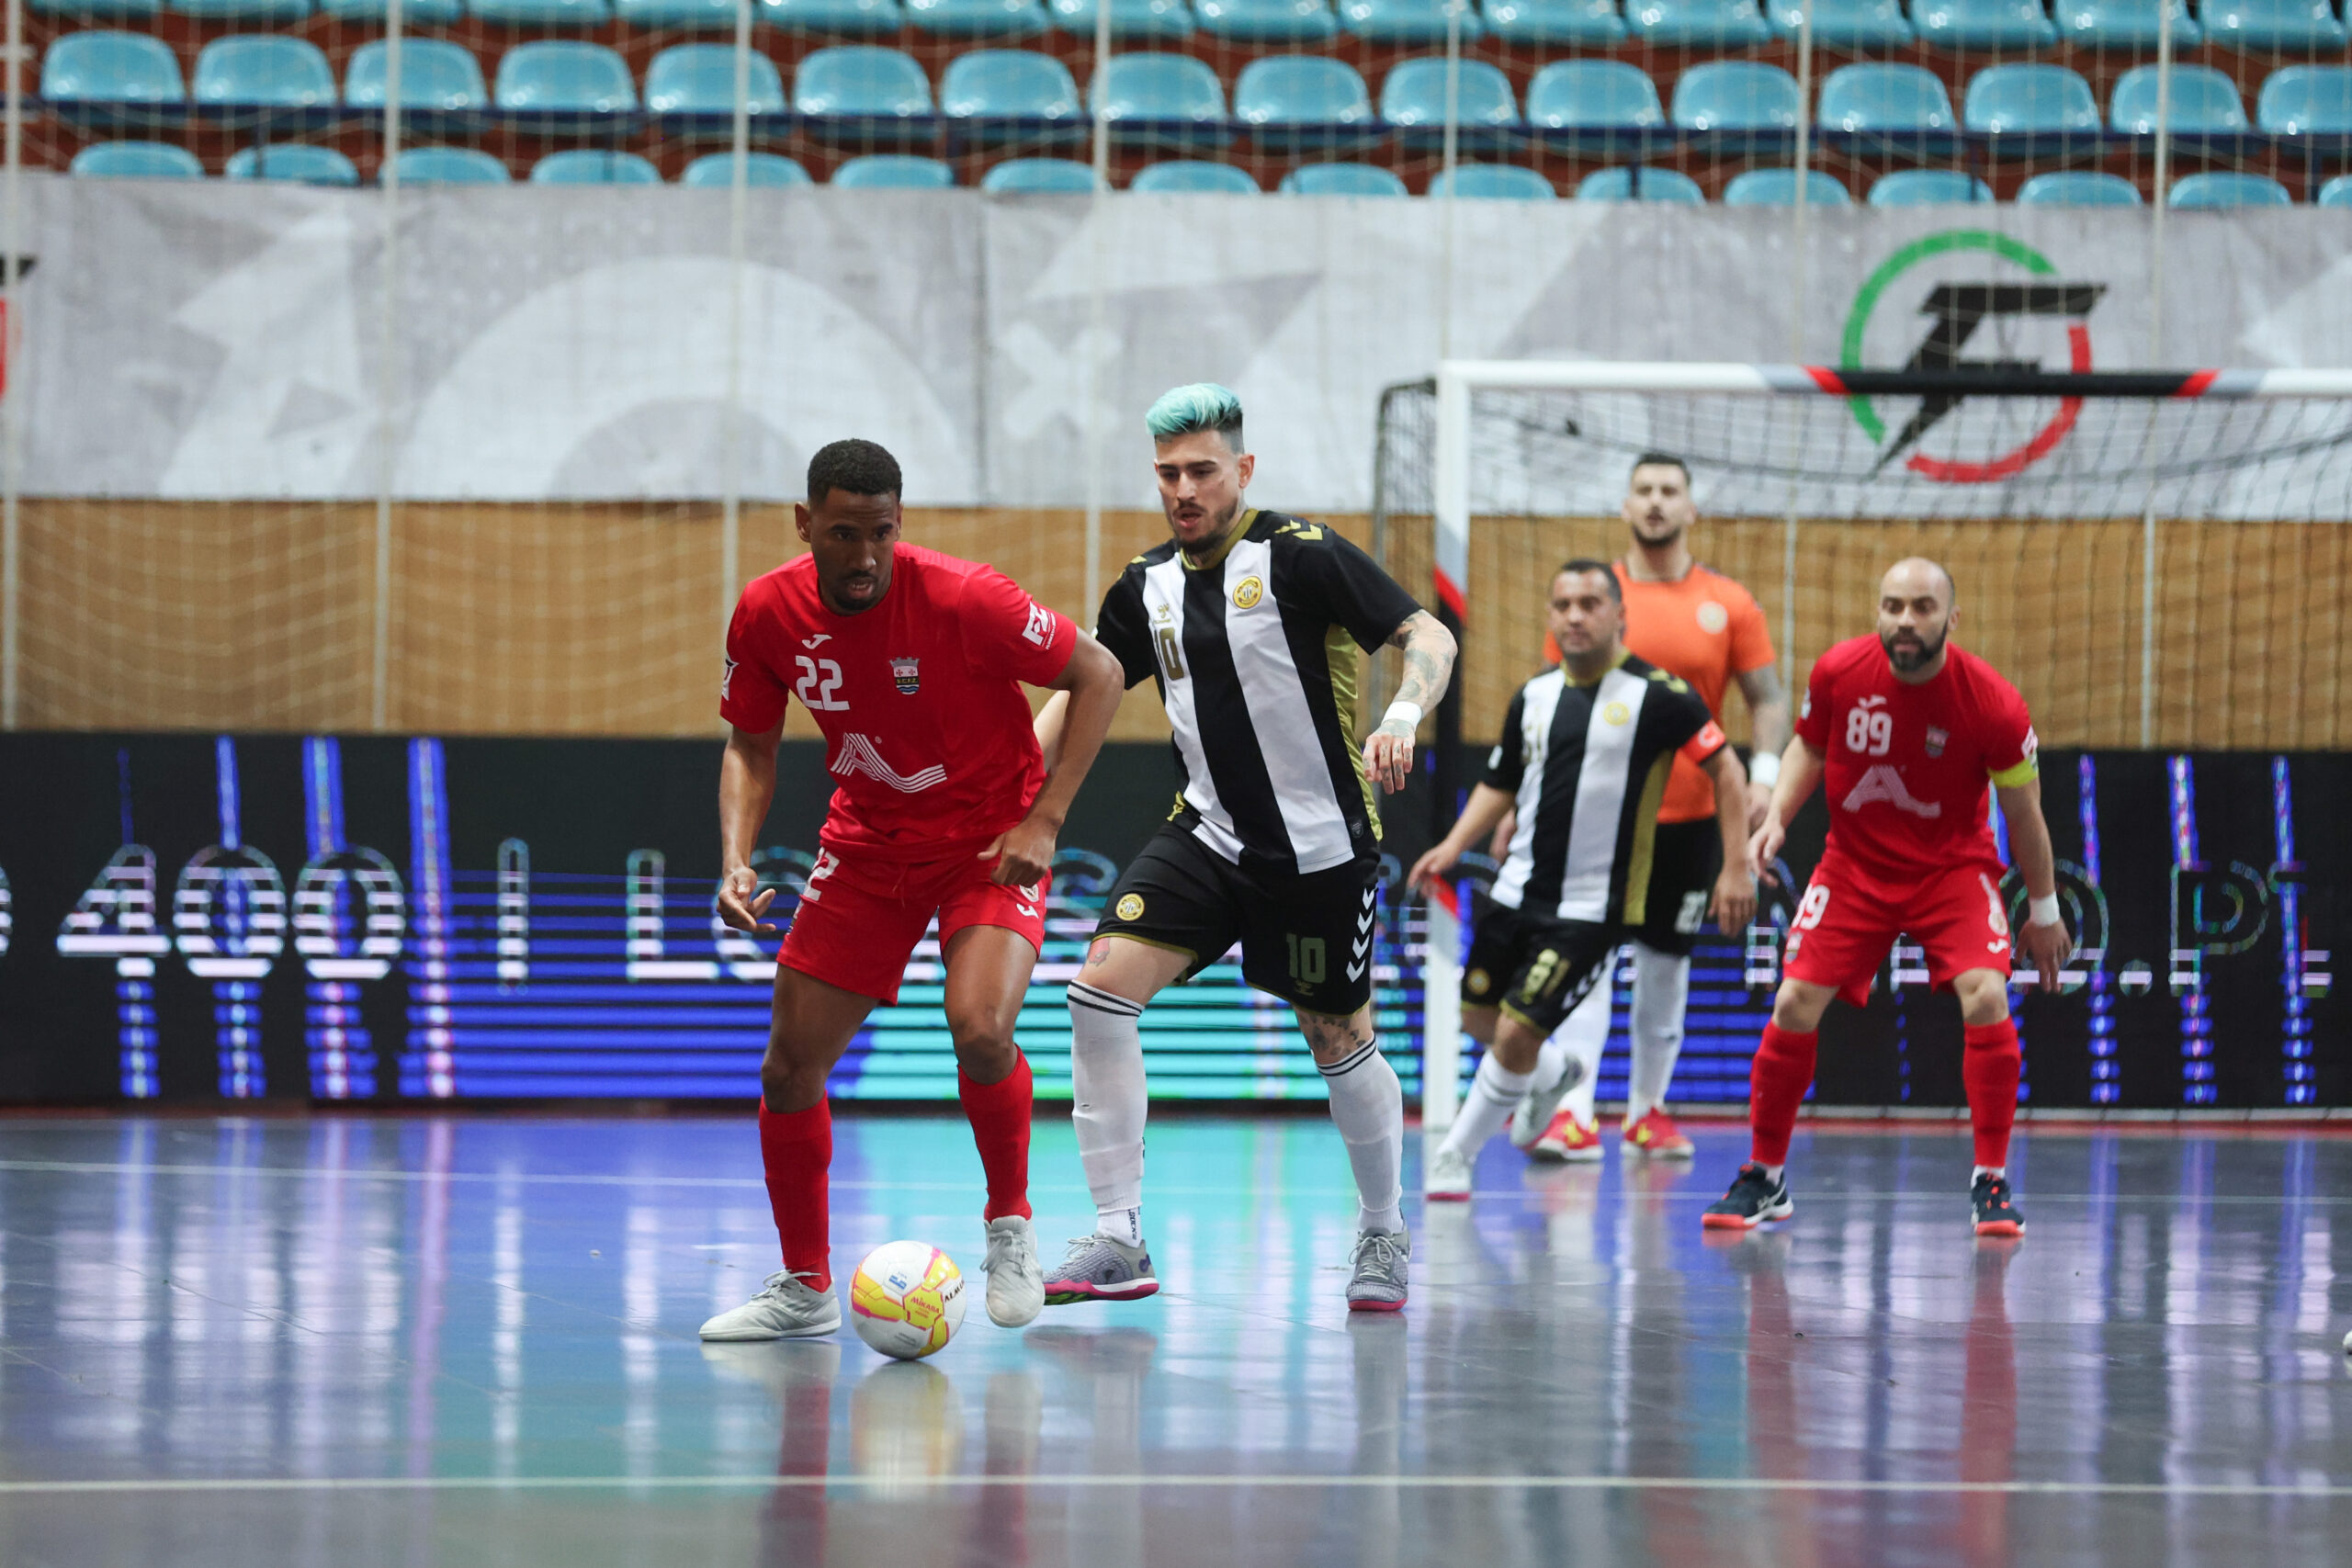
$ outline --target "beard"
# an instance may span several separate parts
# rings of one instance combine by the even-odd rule
[[[1881,641],[1894,669],[1905,672],[1916,671],[1935,660],[1942,652],[1949,636],[1948,628],[1930,640],[1921,634],[1917,647],[1898,646],[1894,634],[1881,633]]]

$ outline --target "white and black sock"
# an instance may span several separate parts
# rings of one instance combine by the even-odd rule
[[[1132,1247],[1142,1245],[1140,1221],[1148,1095],[1138,1021],[1143,1007],[1126,998],[1073,981],[1066,993],[1072,1031],[1073,1122],[1082,1165],[1097,1208],[1099,1233]]]
[[[1376,1035],[1339,1063],[1317,1066],[1328,1088],[1331,1117],[1345,1143],[1360,1195],[1359,1232],[1401,1232],[1403,1107],[1400,1081],[1378,1049]]]
[[[1569,1065],[1570,1070],[1577,1073],[1561,1104],[1573,1112],[1579,1122],[1589,1126],[1594,1122],[1599,1068],[1608,1038],[1612,1018],[1612,981],[1616,962],[1613,956],[1604,962],[1600,975],[1591,989],[1546,1043],[1545,1050],[1557,1050]]]
[[[1690,959],[1687,956],[1657,952],[1637,943],[1634,947],[1634,983],[1630,1011],[1631,1056],[1626,1122],[1629,1125],[1664,1104],[1684,1037]]]
[[[1442,1146],[1474,1162],[1479,1150],[1509,1119],[1514,1108],[1534,1081],[1533,1072],[1515,1073],[1505,1069],[1491,1050],[1482,1056],[1471,1087]]]

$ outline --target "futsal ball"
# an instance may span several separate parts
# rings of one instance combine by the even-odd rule
[[[946,1255],[929,1244],[898,1240],[876,1248],[866,1256],[853,1276],[850,1295],[852,1321],[860,1337],[874,1349],[895,1359],[911,1360],[928,1357],[945,1346],[962,1323],[966,1309],[965,1282],[959,1269]]]

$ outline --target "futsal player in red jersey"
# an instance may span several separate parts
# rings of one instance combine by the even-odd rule
[[[1959,621],[1951,576],[1938,563],[1912,558],[1894,566],[1881,581],[1876,634],[1836,644],[1815,663],[1770,809],[1748,846],[1752,871],[1767,879],[1796,809],[1826,776],[1831,822],[1825,852],[1791,924],[1781,985],[1751,1072],[1752,1155],[1724,1198],[1704,1213],[1706,1226],[1747,1227],[1793,1213],[1782,1169],[1801,1102],[1814,1077],[1819,1021],[1834,996],[1864,1006],[1875,970],[1898,933],[1906,932],[1924,948],[1932,987],[1958,995],[1964,1026],[1963,1076],[1973,1131],[1973,1214],[1978,1235],[2019,1235],[2024,1228],[2007,1179],[2006,1158],[2020,1075],[2019,1045],[2007,998],[2013,949],[2000,886],[2003,872],[1987,815],[1986,784],[1997,791],[2013,853],[2029,892],[2029,919],[2018,941],[2044,989],[2053,989],[2072,947],[2058,908],[2051,839],[2040,806],[2035,736],[2023,697],[1986,662],[1947,641]]]
[[[729,628],[720,714],[731,727],[719,784],[723,872],[718,912],[732,929],[763,935],[774,889],[761,891],[749,862],[775,792],[776,750],[788,701],[800,700],[825,735],[835,789],[797,913],[779,953],[759,1114],[762,1155],[785,1265],[751,1301],[704,1324],[703,1339],[755,1340],[828,1335],[842,1324],[829,1262],[828,1171],[832,1150],[826,1078],[875,1005],[894,1002],[908,959],[935,915],[946,975],[944,1010],[959,1065],[959,1094],[986,1171],[988,1313],[1001,1325],[1025,1325],[1043,1306],[1043,1277],[1025,1200],[1033,1080],[1012,1034],[1044,933],[1044,899],[1059,826],[1108,729],[1125,684],[1116,658],[995,570],[901,542],[900,469],[879,445],[853,439],[826,446],[814,456],[796,524],[809,550],[746,588]],[[1070,693],[1056,770],[1048,779],[1023,684]]]

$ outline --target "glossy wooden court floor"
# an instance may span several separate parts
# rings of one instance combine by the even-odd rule
[[[2322,1563],[2352,1561],[2352,1140],[2296,1136],[2033,1135],[2014,1168],[2029,1237],[1980,1246],[1966,1224],[1967,1145],[1953,1131],[1801,1134],[1791,1170],[1798,1214],[1775,1231],[1721,1242],[1698,1224],[1742,1148],[1733,1131],[1702,1132],[1695,1170],[1636,1162],[1532,1170],[1500,1142],[1487,1150],[1474,1206],[1414,1218],[1414,1303],[1402,1317],[1350,1319],[1340,1299],[1352,1210],[1341,1145],[1321,1119],[1161,1119],[1151,1133],[1148,1232],[1167,1288],[1144,1303],[1054,1309],[1025,1333],[994,1329],[979,1311],[932,1364],[889,1365],[854,1340],[705,1348],[696,1324],[754,1290],[775,1256],[750,1120],[0,1120],[0,1563],[34,1565],[676,1564],[1664,1564]],[[932,1239],[978,1269],[978,1168],[961,1120],[842,1118],[835,1170],[837,1270],[891,1237]],[[1090,1221],[1067,1122],[1049,1111],[1038,1123],[1036,1201],[1049,1251]]]

